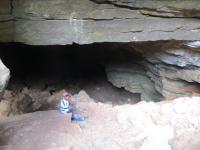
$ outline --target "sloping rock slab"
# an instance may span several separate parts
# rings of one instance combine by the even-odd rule
[[[134,105],[112,106],[100,103],[88,103],[89,117],[84,124],[70,123],[70,116],[67,117],[62,115],[57,111],[49,111],[37,112],[16,117],[17,118],[10,118],[6,120],[1,120],[0,127],[0,149],[3,150],[13,149],[17,150],[21,150],[68,149],[74,149],[76,150],[81,149],[85,150],[92,149],[104,149],[119,150],[123,149],[132,150],[147,150],[151,149],[156,150],[171,150],[169,149],[178,150],[187,149],[198,150],[200,141],[200,97],[195,97],[191,98],[185,97],[187,98],[180,98],[173,101],[167,101],[160,103],[156,103],[152,102],[148,103],[144,102]]]

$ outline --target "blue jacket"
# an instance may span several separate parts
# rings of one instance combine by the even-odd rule
[[[68,101],[66,100],[62,97],[60,103],[60,112],[64,114],[68,114],[67,113],[69,110],[69,106],[70,106]]]

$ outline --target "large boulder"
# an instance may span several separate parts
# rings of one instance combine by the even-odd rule
[[[200,142],[200,121],[199,123],[200,115],[200,98],[195,97],[191,98],[185,97],[187,98],[181,98],[171,101],[157,103],[151,102],[148,103],[144,102],[134,105],[122,105],[113,107],[109,105],[100,103],[88,103],[87,107],[88,107],[89,116],[83,124],[71,123],[68,114],[67,116],[60,114],[58,110],[44,111],[36,112],[8,118],[0,121],[0,150],[6,150],[10,149],[19,150],[44,150],[64,149],[62,150],[73,149],[80,149],[84,150],[93,149],[99,149],[120,150],[124,149],[133,150],[184,150],[199,150]]]
[[[0,103],[0,119],[4,118],[5,117],[9,116],[12,110],[10,101],[2,100]]]
[[[1,97],[7,85],[10,78],[10,73],[9,69],[5,66],[1,60],[0,58],[0,97]]]

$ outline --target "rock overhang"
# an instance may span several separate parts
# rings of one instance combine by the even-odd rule
[[[173,1],[168,2],[166,1],[131,1],[127,2],[122,0],[117,2],[109,0],[104,4],[95,3],[89,0],[61,0],[55,1],[51,0],[45,1],[38,0],[34,1],[28,0],[2,0],[0,10],[0,42],[18,42],[33,45],[66,45],[74,43],[82,44],[86,44],[102,42],[121,42],[146,41],[169,40],[185,40],[189,41],[200,40],[200,26],[198,17],[200,7],[196,0],[188,2],[184,1],[185,3],[178,1],[179,2]],[[185,12],[185,10],[195,11],[198,16],[187,15],[189,13],[181,13],[184,15],[166,15],[166,12],[173,14],[175,10],[167,9],[172,7],[172,5],[180,12]],[[153,11],[157,11],[157,14],[154,13],[148,14]]]
[[[74,43],[81,45],[96,43],[111,43],[123,45],[123,48],[128,48],[132,52],[140,53],[145,59],[146,63],[141,64],[147,71],[145,75],[153,81],[156,89],[161,95],[168,96],[170,87],[174,84],[181,85],[175,80],[185,80],[181,86],[185,86],[186,84],[195,82],[199,83],[199,63],[200,33],[199,15],[200,7],[196,0],[188,1],[187,0],[181,1],[162,1],[130,0],[132,1],[121,0],[117,1],[109,0],[100,1],[96,0],[60,0],[56,1],[52,0],[37,0],[33,1],[29,0],[2,0],[0,3],[0,42],[14,42],[23,43],[29,45],[71,45]],[[172,84],[169,83],[173,80]]]

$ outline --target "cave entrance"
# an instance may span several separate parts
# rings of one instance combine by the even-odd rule
[[[73,94],[75,94],[82,90],[86,91],[88,95],[96,101],[96,102],[111,103],[114,105],[128,104],[134,104],[140,101],[140,93],[132,93],[127,91],[122,88],[118,88],[114,86],[108,81],[107,76],[105,70],[105,65],[115,62],[119,62],[123,61],[121,55],[130,55],[121,49],[121,44],[115,43],[100,43],[102,44],[78,45],[74,44],[70,46],[31,46],[20,44],[7,44],[1,45],[1,58],[5,65],[10,69],[11,73],[11,79],[7,89],[15,93],[23,93],[24,91],[31,90],[32,93],[28,93],[32,96],[38,98],[43,105],[43,109],[51,109],[46,103],[48,97],[64,89],[65,90]]]

